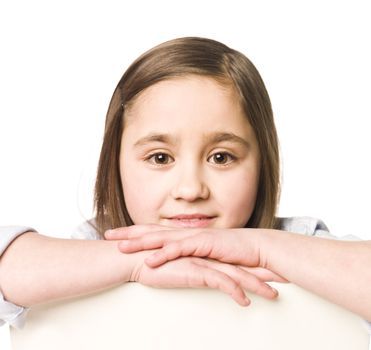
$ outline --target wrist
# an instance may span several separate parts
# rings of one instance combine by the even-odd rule
[[[255,229],[254,232],[254,237],[255,243],[258,248],[259,263],[259,267],[261,267],[273,271],[274,266],[274,242],[279,232],[278,230],[270,229]]]
[[[153,250],[149,250],[151,251],[141,251],[133,253],[127,254],[125,254],[128,259],[129,263],[128,262],[129,269],[126,282],[137,282],[140,280],[140,276],[142,271],[145,264],[144,259],[145,261],[145,258],[153,254]],[[120,253],[123,254],[125,253]]]
[[[304,257],[300,251],[303,247],[307,245],[309,237],[285,231],[272,229],[262,229],[259,238],[260,255],[261,261],[261,266],[274,272],[288,279],[291,277],[287,275],[287,271],[291,270],[300,263],[300,258]]]

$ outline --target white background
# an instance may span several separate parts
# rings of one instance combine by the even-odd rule
[[[22,224],[34,227],[45,234],[66,238],[76,225],[92,215],[92,190],[103,131],[105,115],[112,92],[125,69],[137,56],[158,43],[180,36],[203,36],[216,39],[244,53],[255,63],[265,82],[271,97],[280,139],[283,169],[283,187],[279,213],[283,216],[307,215],[322,218],[334,234],[340,236],[351,234],[371,240],[371,230],[369,226],[371,189],[371,168],[370,164],[371,72],[370,63],[371,21],[368,1],[192,1],[183,3],[160,1],[2,1],[0,7],[1,58],[0,79],[0,225]],[[0,334],[0,349],[8,341]]]

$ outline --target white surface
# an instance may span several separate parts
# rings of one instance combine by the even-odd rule
[[[21,331],[11,330],[13,350],[41,350],[120,349],[141,350],[145,349],[162,350],[248,349],[261,350],[313,350],[347,350],[351,349],[368,350],[368,333],[360,318],[293,285],[279,285],[280,298],[273,302],[252,295],[252,305],[247,308],[240,307],[229,297],[217,291],[183,289],[171,290],[150,288],[135,283],[131,283],[104,293],[80,299],[35,308],[30,312],[27,326]]]
[[[6,350],[10,349],[10,341],[9,330],[9,326],[7,325],[3,325],[5,326],[0,327],[0,340],[1,348],[2,350]]]
[[[351,233],[365,239],[371,239],[369,224],[369,199],[371,195],[369,151],[371,147],[370,127],[367,123],[371,115],[370,92],[371,70],[369,1],[313,1],[309,2],[285,1],[189,1],[179,8],[167,1],[105,2],[79,1],[48,2],[38,1],[1,1],[0,8],[1,57],[0,72],[0,195],[1,225],[20,224],[33,226],[45,234],[66,237],[74,226],[91,215],[92,190],[106,111],[113,89],[127,66],[141,53],[156,44],[178,36],[195,35],[215,38],[245,53],[255,64],[261,73],[271,96],[281,143],[284,173],[280,214],[288,216],[307,215],[322,218],[334,234],[341,236]]]

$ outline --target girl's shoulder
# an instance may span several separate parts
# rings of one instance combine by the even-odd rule
[[[276,228],[280,230],[307,235],[314,236],[331,236],[328,228],[322,220],[313,217],[305,216],[301,216],[299,217],[278,217],[276,222],[277,222]]]
[[[93,218],[84,222],[74,229],[74,230],[71,236],[72,239],[81,239],[96,240],[100,240],[101,238],[96,228],[95,219]]]

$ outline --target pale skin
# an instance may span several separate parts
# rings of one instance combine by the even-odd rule
[[[366,295],[370,295],[370,273],[371,253],[370,242],[349,243],[324,240],[268,230],[250,230],[241,228],[248,221],[254,206],[259,173],[259,152],[254,135],[231,89],[207,78],[188,77],[157,84],[146,90],[134,103],[125,124],[120,160],[121,176],[128,211],[136,225],[129,228],[121,228],[105,235],[108,240],[96,241],[59,240],[34,233],[23,234],[13,242],[0,259],[0,287],[6,299],[19,305],[29,306],[48,301],[96,292],[129,281],[134,281],[158,287],[202,287],[217,288],[228,294],[240,305],[250,304],[244,291],[257,293],[271,300],[278,295],[265,281],[293,282],[317,293],[369,319],[371,307]],[[120,243],[121,253],[117,248],[117,239],[127,240],[126,244]],[[156,252],[156,259],[144,261]]]

